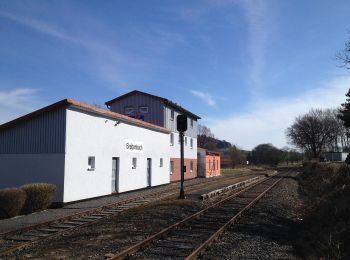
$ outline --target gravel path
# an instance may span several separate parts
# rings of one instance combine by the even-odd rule
[[[267,194],[251,209],[240,219],[238,223],[232,226],[221,236],[220,240],[213,244],[211,248],[205,253],[204,259],[302,259],[296,255],[293,246],[293,241],[297,239],[294,232],[296,225],[301,214],[302,201],[298,194],[298,184],[296,180],[292,178],[285,178],[271,191]]]

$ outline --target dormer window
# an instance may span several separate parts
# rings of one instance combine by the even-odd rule
[[[134,107],[132,106],[126,106],[124,109],[124,113],[128,115],[132,114],[134,111]]]

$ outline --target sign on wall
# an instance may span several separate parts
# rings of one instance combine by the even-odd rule
[[[139,142],[135,141],[126,140],[125,144],[125,148],[127,152],[130,152],[143,153],[143,142]]]

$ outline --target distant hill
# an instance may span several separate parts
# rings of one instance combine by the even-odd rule
[[[249,152],[249,151],[242,150],[233,145],[225,140],[220,140],[214,137],[210,136],[202,135],[198,135],[198,140],[197,138],[198,146],[199,147],[209,150],[221,152],[221,167],[232,167],[238,165],[245,165],[247,156]]]

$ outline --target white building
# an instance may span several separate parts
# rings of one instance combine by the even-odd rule
[[[180,170],[180,149],[179,134],[177,130],[176,121],[178,115],[183,114],[188,116],[188,128],[185,133],[184,142],[184,161],[186,168],[185,179],[188,179],[197,177],[197,143],[198,121],[200,117],[168,99],[140,91],[135,90],[106,102],[107,107],[112,111],[126,115],[130,117],[139,119],[171,130],[170,137],[168,142],[170,146],[170,167],[169,172],[171,181],[177,181],[181,179]]]
[[[121,192],[169,183],[170,153],[170,130],[162,127],[113,112],[69,99],[65,99],[56,103],[14,120],[0,126],[0,188],[14,187],[33,182],[45,182],[55,184],[57,188],[55,201],[63,203]]]

